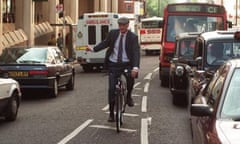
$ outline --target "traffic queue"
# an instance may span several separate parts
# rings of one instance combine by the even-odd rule
[[[169,83],[169,88],[173,98],[173,104],[177,105],[181,103],[188,105],[188,109],[193,139],[193,143],[209,143],[213,144],[220,143],[238,143],[240,140],[238,136],[240,134],[235,130],[239,129],[239,120],[240,116],[238,111],[240,108],[240,104],[238,100],[240,96],[238,93],[240,90],[240,80],[238,74],[239,69],[240,47],[240,32],[235,30],[229,30],[227,31],[215,31],[196,34],[197,33],[186,33],[179,34],[176,38],[174,55],[171,61]],[[191,44],[190,38],[196,41]]]

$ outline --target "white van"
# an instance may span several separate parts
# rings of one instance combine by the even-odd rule
[[[93,47],[105,39],[109,31],[113,29],[117,29],[118,25],[117,21],[119,17],[118,14],[112,13],[101,12],[98,12],[94,13],[86,13],[82,16],[79,18],[77,28],[77,36],[75,52],[76,53],[76,57],[78,61],[82,67],[84,71],[90,71],[96,69],[103,69],[105,55],[106,49],[98,52],[86,52],[86,47],[89,45]]]

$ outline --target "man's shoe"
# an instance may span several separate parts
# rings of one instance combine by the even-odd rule
[[[109,122],[115,122],[114,117],[115,116],[109,116],[108,121]]]
[[[128,98],[127,99],[127,103],[129,107],[133,107],[134,106],[134,102],[132,98],[130,97]]]

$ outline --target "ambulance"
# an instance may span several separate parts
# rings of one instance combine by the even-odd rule
[[[113,29],[117,29],[118,25],[117,21],[119,17],[119,15],[114,13],[100,12],[97,12],[93,13],[86,13],[81,16],[78,21],[77,30],[77,36],[75,52],[77,60],[82,67],[85,72],[86,72],[94,70],[100,70],[104,68],[104,61],[106,49],[103,50],[98,52],[86,52],[86,48],[88,45],[93,47],[105,39],[109,31]]]

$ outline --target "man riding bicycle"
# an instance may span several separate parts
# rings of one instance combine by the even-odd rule
[[[93,48],[89,46],[87,47],[87,51],[91,51],[95,52],[108,48],[106,52],[105,61],[105,66],[109,73],[109,84],[108,97],[109,107],[110,113],[108,121],[110,122],[114,122],[114,116],[115,92],[115,88],[119,74],[123,72],[123,70],[128,69],[128,70],[131,74],[127,76],[127,103],[130,107],[134,106],[134,103],[131,95],[133,88],[134,83],[134,79],[137,78],[139,69],[140,59],[140,48],[138,40],[138,36],[128,30],[129,24],[129,19],[125,17],[123,17],[118,19],[119,29],[113,30],[111,30],[105,40],[104,40],[94,47]]]

